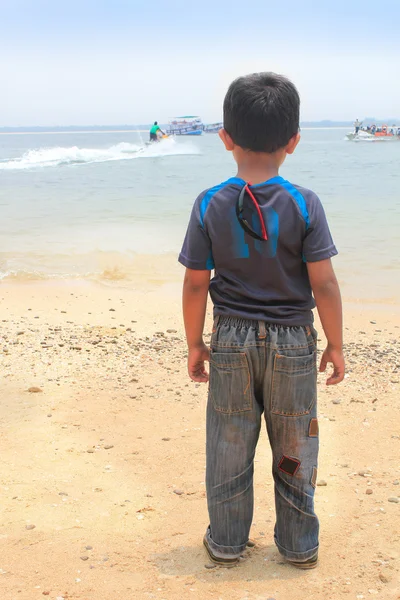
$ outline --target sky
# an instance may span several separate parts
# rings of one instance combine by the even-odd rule
[[[0,0],[0,126],[51,126],[149,123],[154,120],[165,122],[172,116],[183,114],[199,114],[206,123],[221,119],[223,97],[230,82],[237,76],[258,71],[274,71],[290,77],[298,87],[302,101],[301,120],[349,120],[367,117],[400,117],[400,0],[324,0],[287,0],[273,3],[266,0],[204,0],[200,2],[175,0],[69,0],[63,3],[48,0]]]

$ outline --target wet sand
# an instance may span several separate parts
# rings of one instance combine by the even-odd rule
[[[204,479],[206,387],[191,383],[186,374],[186,353],[180,311],[180,299],[175,287],[142,287],[136,291],[69,282],[51,284],[1,284],[0,362],[2,378],[0,412],[1,507],[0,536],[0,600],[75,599],[84,600],[210,598],[226,600],[387,599],[400,598],[399,573],[400,541],[399,399],[400,361],[400,314],[398,306],[345,304],[348,375],[343,385],[326,389],[322,375],[319,388],[320,454],[316,507],[321,523],[321,565],[313,572],[300,572],[283,563],[273,543],[274,512],[271,458],[265,431],[261,437],[256,459],[254,523],[251,534],[257,546],[245,553],[242,563],[234,569],[211,568],[201,545],[207,519]]]

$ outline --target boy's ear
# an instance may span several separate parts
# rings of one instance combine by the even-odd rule
[[[227,133],[225,129],[221,129],[220,131],[219,129],[219,136],[223,143],[227,151],[233,151],[234,147],[234,143],[228,133]]]
[[[300,132],[299,132],[293,136],[289,141],[285,149],[287,154],[293,154],[301,138]]]

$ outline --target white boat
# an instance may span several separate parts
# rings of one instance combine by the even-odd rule
[[[361,126],[353,132],[346,133],[346,138],[351,141],[359,142],[392,141],[400,141],[400,127],[396,125],[391,126],[383,125],[381,126],[375,126],[367,128]]]
[[[221,122],[217,122],[219,123],[208,124],[204,126],[204,132],[207,133],[218,133],[223,127],[223,123]]]
[[[200,117],[198,116],[182,116],[170,119],[167,129],[168,135],[201,135],[203,131],[204,126]]]

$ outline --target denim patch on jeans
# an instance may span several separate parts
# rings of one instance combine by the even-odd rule
[[[228,317],[220,317],[214,330],[211,343],[209,396],[207,410],[207,458],[206,481],[210,524],[206,534],[208,544],[214,555],[222,557],[237,557],[246,548],[253,515],[253,481],[254,457],[260,431],[262,413],[264,415],[273,456],[273,474],[275,486],[275,505],[276,511],[275,542],[282,555],[291,560],[305,561],[314,556],[318,549],[319,523],[314,511],[314,496],[318,454],[316,374],[316,331],[311,327],[287,327]]]

